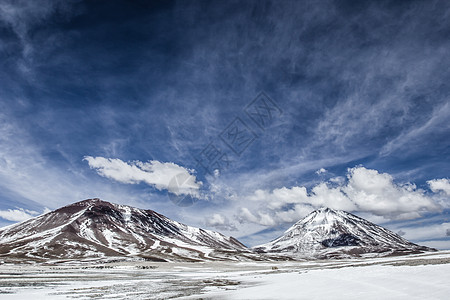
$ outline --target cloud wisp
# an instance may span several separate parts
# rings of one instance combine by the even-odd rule
[[[36,51],[35,50],[38,46],[33,39],[33,30],[53,17],[56,13],[60,13],[62,15],[68,15],[72,13],[71,9],[74,1],[50,0],[46,0],[37,2],[31,1],[17,1],[5,0],[0,3],[0,26],[2,23],[12,29],[20,42],[22,49],[22,59],[19,60],[18,67],[24,74],[30,72]],[[43,50],[39,47],[41,52]]]

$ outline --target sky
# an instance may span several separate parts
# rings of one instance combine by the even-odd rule
[[[0,227],[22,221],[76,201],[96,197],[108,201],[157,211],[177,221],[234,236],[250,247],[270,241],[313,210],[324,206],[348,211],[386,227],[412,241],[441,249],[450,249],[450,2],[441,1],[135,1],[0,0]]]

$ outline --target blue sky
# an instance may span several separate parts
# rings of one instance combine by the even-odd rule
[[[445,1],[147,1],[16,1],[0,0],[0,225],[7,225],[79,200],[96,197],[113,202],[151,209],[188,224],[221,231],[239,238],[249,246],[269,241],[314,209],[323,206],[347,210],[383,225],[411,240],[443,249],[450,249],[450,159],[450,4]]]

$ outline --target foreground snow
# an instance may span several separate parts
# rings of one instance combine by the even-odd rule
[[[351,267],[339,269],[331,269],[253,276],[244,280],[248,282],[254,282],[255,286],[227,292],[212,293],[208,296],[222,297],[228,299],[367,299],[447,299],[450,294],[449,278],[450,270],[450,264],[444,265],[412,266],[383,266]]]
[[[64,299],[68,298],[89,299],[268,299],[447,299],[450,294],[450,251],[423,255],[416,255],[405,257],[305,262],[283,262],[275,263],[259,262],[237,263],[223,262],[187,263],[157,263],[140,261],[130,262],[76,263],[72,262],[49,265],[0,265],[0,299]]]

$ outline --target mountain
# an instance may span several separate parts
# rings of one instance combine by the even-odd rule
[[[113,204],[96,198],[82,201],[66,206],[29,220],[0,229],[0,258],[35,259],[75,259],[118,256],[142,257],[148,260],[163,261],[171,261],[175,260],[186,261],[232,259],[239,259],[246,255],[252,254],[244,245],[232,237],[228,237],[216,232],[188,226],[170,219],[152,210],[144,210],[124,205]]]
[[[0,259],[20,260],[27,259],[39,260],[54,259],[83,259],[117,257],[129,257],[157,261],[250,260],[266,260],[339,258],[357,256],[379,256],[409,254],[435,250],[411,243],[393,232],[349,213],[325,208],[313,212],[286,231],[284,235],[269,243],[253,248],[254,253],[234,238],[225,236],[220,233],[193,227],[174,221],[152,210],[144,210],[124,205],[113,204],[96,198],[82,201],[66,206],[29,220],[0,229]]]
[[[319,259],[334,258],[340,258],[360,256],[377,256],[398,255],[420,253],[427,251],[437,251],[434,249],[418,245],[408,241],[400,236],[382,227],[347,212],[334,210],[327,208],[321,208],[311,213],[303,219],[297,222],[284,233],[284,235],[266,244],[254,247],[254,251],[272,254],[282,254],[288,256],[299,258],[315,258]]]

